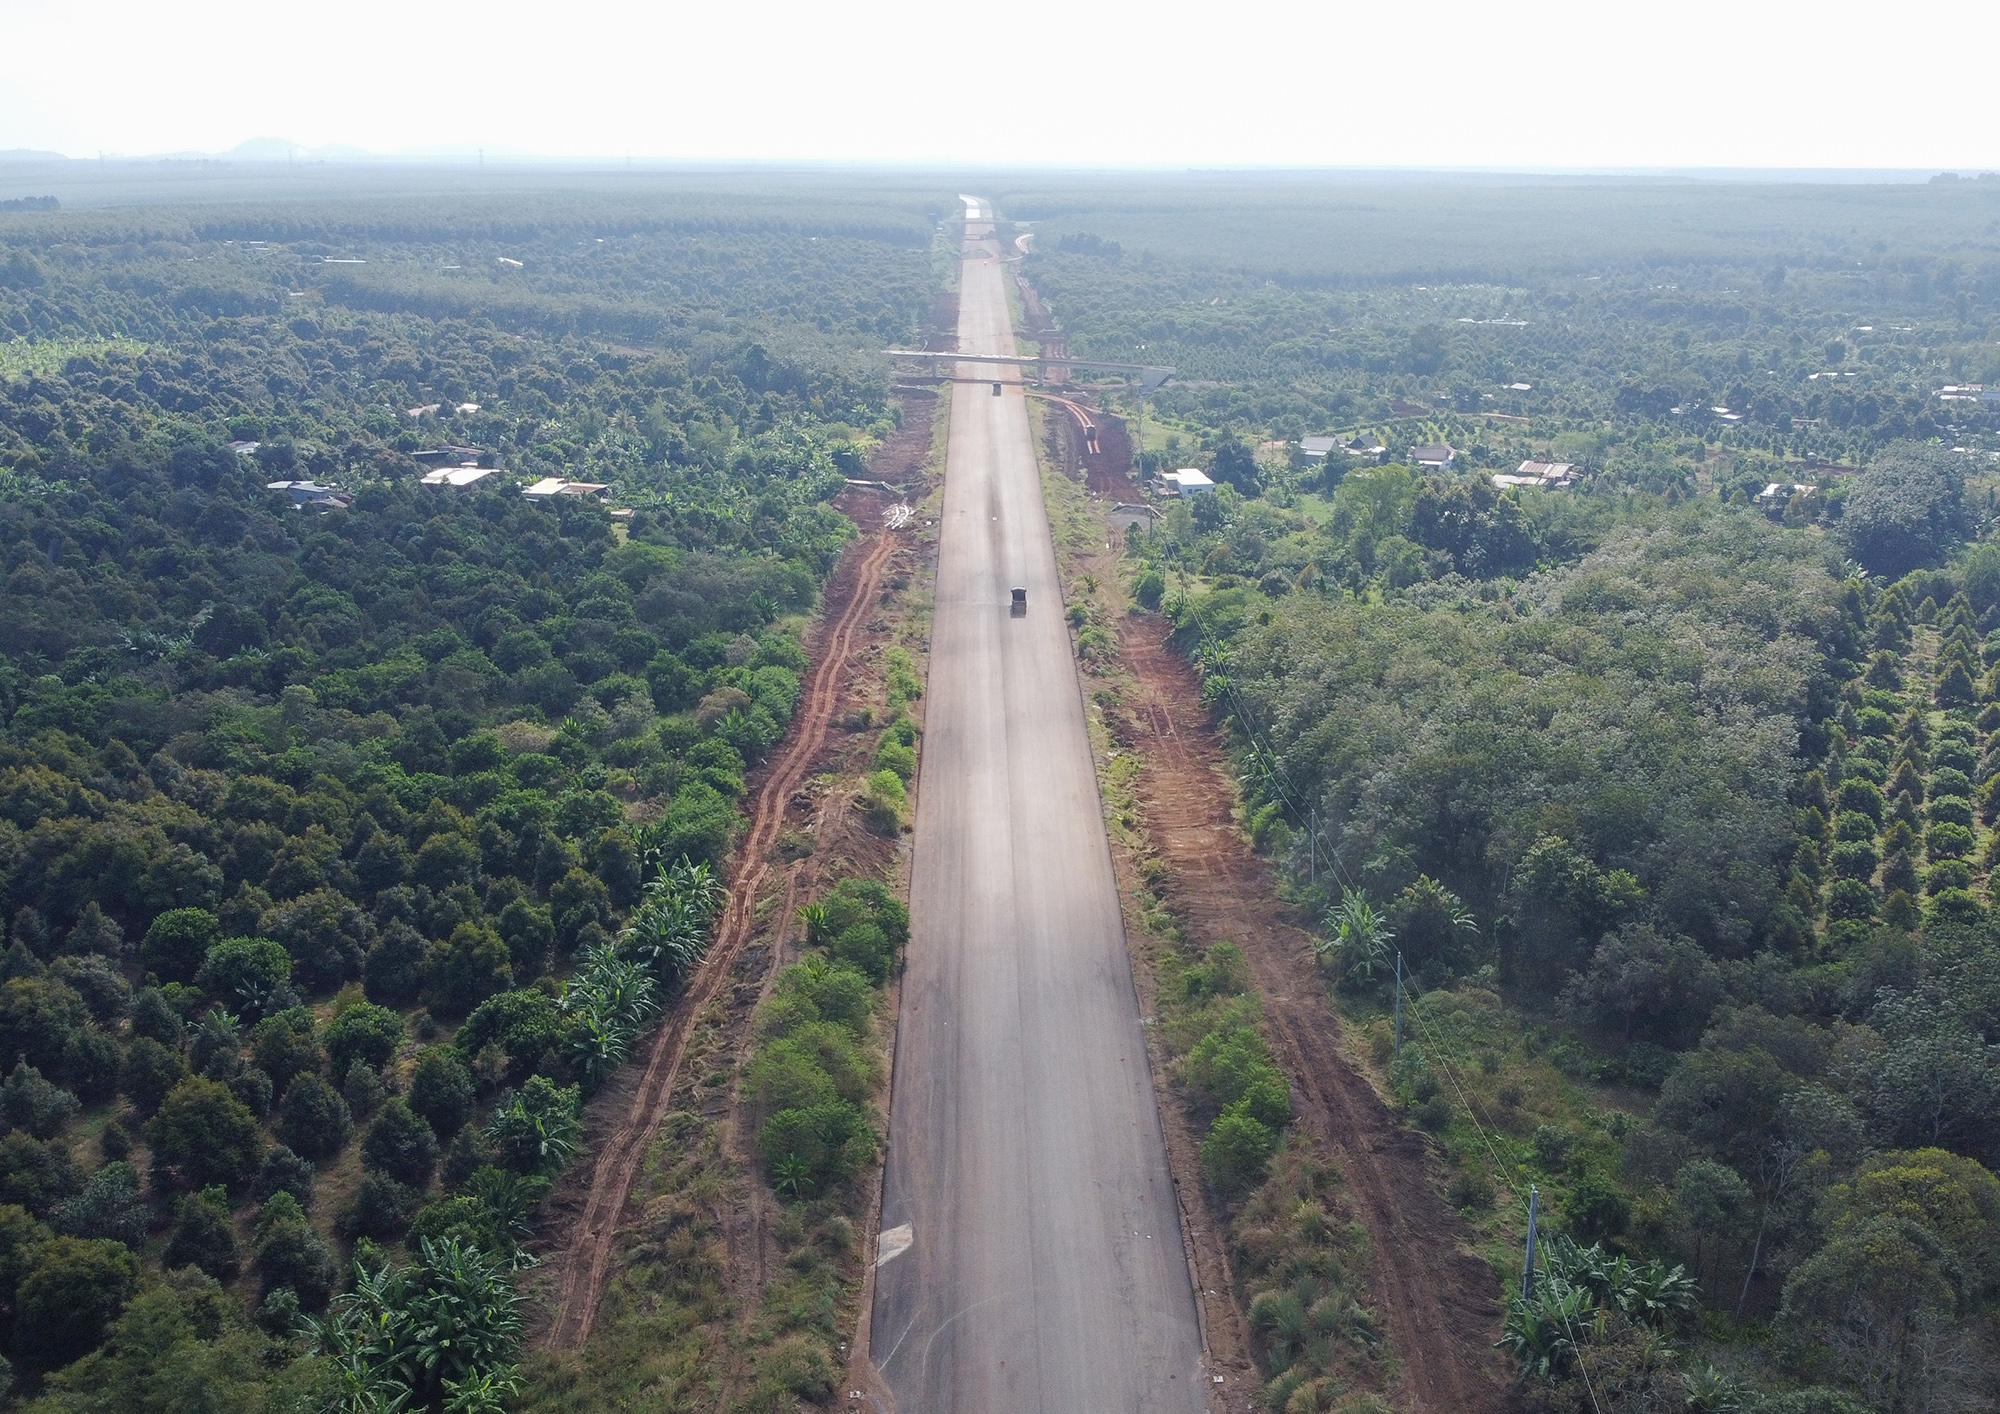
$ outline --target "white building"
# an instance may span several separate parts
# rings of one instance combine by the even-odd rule
[[[1211,493],[1215,490],[1215,482],[1204,473],[1196,469],[1185,468],[1159,474],[1156,483],[1160,495],[1175,496]]]
[[[482,479],[499,473],[498,468],[481,468],[475,462],[458,466],[441,468],[426,473],[420,480],[423,485],[437,487],[462,488],[473,485]]]
[[[556,496],[596,496],[608,489],[608,484],[588,483],[551,477],[543,479],[523,489],[523,494],[531,498],[540,499]]]
[[[1578,478],[1574,464],[1528,460],[1521,463],[1514,474],[1497,473],[1492,477],[1493,483],[1499,487],[1557,487],[1571,485]]]

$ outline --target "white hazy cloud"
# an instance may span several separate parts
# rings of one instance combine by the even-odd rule
[[[0,0],[0,144],[78,154],[225,150],[253,136],[279,135],[307,146],[347,144],[379,152],[450,149],[559,155],[969,163],[1517,167],[1790,166],[2000,166],[1988,86],[1975,59],[2000,41],[2000,7],[1978,4],[1925,13],[1880,6],[1700,0],[1678,6],[1433,0],[1418,5],[1098,0],[1018,7],[900,0],[545,4],[332,0],[310,6],[257,0]]]

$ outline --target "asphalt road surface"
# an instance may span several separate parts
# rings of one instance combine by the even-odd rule
[[[870,1353],[901,1414],[1118,1414],[1207,1408],[1197,1319],[1123,931],[1019,371],[967,360],[953,394],[912,884],[913,933],[903,987]],[[999,256],[988,226],[972,227],[962,272],[960,349],[1009,355],[1015,351]],[[1026,587],[1026,614],[1010,612],[1011,587]]]

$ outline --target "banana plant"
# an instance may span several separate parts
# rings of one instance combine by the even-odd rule
[[[1385,916],[1374,908],[1360,889],[1347,888],[1329,919],[1328,933],[1312,943],[1317,960],[1332,973],[1335,985],[1359,989],[1374,985],[1393,965],[1392,941],[1395,934],[1387,925]]]

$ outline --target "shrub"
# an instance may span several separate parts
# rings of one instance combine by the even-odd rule
[[[352,1132],[352,1117],[346,1102],[326,1081],[315,1073],[298,1077],[285,1093],[275,1131],[278,1139],[303,1157],[323,1161],[336,1157],[345,1146]]]
[[[1158,570],[1149,568],[1141,573],[1134,586],[1134,597],[1141,606],[1149,611],[1158,611],[1165,592],[1165,581]]]
[[[1564,1204],[1564,1214],[1569,1232],[1579,1243],[1598,1243],[1620,1236],[1629,1224],[1631,1210],[1628,1201],[1599,1174],[1593,1170],[1585,1173],[1577,1182]]]
[[[439,1138],[448,1141],[470,1120],[474,1111],[475,1096],[472,1078],[454,1051],[444,1047],[430,1047],[419,1058],[409,1093],[409,1107],[426,1121]]]
[[[384,1105],[379,1115],[369,1127],[362,1144],[362,1160],[367,1168],[382,1172],[402,1184],[418,1189],[428,1186],[437,1163],[438,1147],[436,1136],[423,1118],[415,1114],[404,1099],[397,1097]]]
[[[777,1191],[802,1199],[833,1188],[873,1160],[877,1138],[862,1109],[846,1100],[835,1099],[806,1108],[781,1110],[766,1120],[758,1135],[758,1150]]]
[[[255,1171],[262,1156],[263,1142],[260,1125],[245,1106],[222,1084],[196,1077],[181,1081],[166,1097],[147,1129],[156,1169],[164,1169],[181,1188],[197,1188],[215,1184],[230,1186],[242,1181]]]
[[[110,1240],[57,1237],[42,1247],[22,1280],[16,1296],[16,1345],[23,1353],[49,1369],[70,1363],[101,1344],[108,1328],[138,1289],[139,1261],[124,1244]]]
[[[867,778],[861,798],[863,812],[870,828],[880,834],[893,836],[900,832],[908,805],[907,792],[903,782],[893,770],[876,770]]]
[[[1276,1143],[1276,1136],[1272,1130],[1250,1115],[1232,1107],[1217,1118],[1201,1147],[1203,1169],[1210,1181],[1225,1194],[1246,1191],[1261,1182]]]
[[[869,977],[849,965],[832,965],[816,955],[782,970],[774,982],[772,998],[758,1015],[759,1028],[768,1036],[782,1036],[806,1024],[822,1020],[840,1025],[860,1039],[869,1033],[874,996]]]

